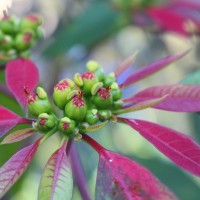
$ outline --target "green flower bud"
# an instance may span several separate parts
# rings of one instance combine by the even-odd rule
[[[40,40],[44,38],[44,34],[43,30],[39,27],[38,27],[35,32],[35,38],[36,40]]]
[[[39,16],[35,14],[31,14],[25,17],[25,18],[20,21],[20,25],[19,25],[21,29],[22,30],[27,28],[34,29],[35,29],[42,24],[42,18]]]
[[[40,115],[38,114],[46,113],[50,113],[51,111],[51,105],[48,99],[40,99],[38,95],[39,94],[32,93],[28,95],[28,100],[27,98],[29,112],[33,115],[36,116]]]
[[[76,126],[75,121],[72,120],[67,117],[65,117],[61,119],[59,123],[58,128],[64,135],[71,136],[75,135],[76,131]]]
[[[78,128],[80,131],[81,132],[85,132],[85,131],[89,126],[90,125],[86,122],[79,124]]]
[[[33,36],[31,32],[25,32],[27,33],[19,34],[17,35],[15,39],[15,48],[20,51],[22,51],[26,50],[32,46],[33,44]]]
[[[15,20],[14,17],[6,17],[2,19],[0,25],[1,31],[2,29],[3,33],[10,34],[15,34],[15,33],[17,29],[17,25]]]
[[[65,108],[65,112],[66,116],[70,118],[78,121],[82,121],[83,120],[85,116],[87,111],[87,107],[85,101],[83,97],[83,94],[80,90],[79,93],[75,95],[74,96],[71,100],[71,101],[66,104]]]
[[[122,90],[120,90],[118,84],[115,82],[114,81],[111,85],[111,92],[113,97],[113,101],[116,101],[122,98]]]
[[[2,31],[0,29],[0,43],[3,39],[4,35]]]
[[[100,121],[102,121],[102,122],[110,119],[112,115],[112,114],[110,110],[99,110],[98,112]]]
[[[112,93],[110,91],[110,87],[105,87],[107,88],[100,88],[95,96],[92,97],[92,100],[95,105],[99,108],[101,109],[110,108],[112,106],[113,102]]]
[[[55,127],[57,123],[57,122],[56,118],[52,115],[48,115],[47,113],[43,113],[39,115],[37,121],[37,129],[38,127],[39,131],[44,132],[44,133],[49,131]]]
[[[39,98],[43,100],[47,100],[48,98],[46,91],[41,87],[37,87],[36,92]]]
[[[93,72],[95,73],[99,80],[100,81],[102,81],[104,78],[104,70],[103,69],[97,62],[93,61],[88,61],[90,62],[87,62],[86,66],[88,70],[88,71]]]
[[[14,42],[12,37],[8,35],[4,35],[0,45],[1,45],[1,48],[5,50],[8,50],[12,48],[13,46],[13,44]]]
[[[78,73],[77,72],[74,76],[74,81],[76,84],[76,85],[80,87],[83,86],[83,81],[81,75]]]
[[[116,80],[115,75],[114,73],[110,73],[109,75],[104,78],[104,86],[111,86],[113,82],[117,81]]]
[[[94,84],[98,83],[98,79],[95,73],[93,72],[85,72],[82,76],[83,84],[82,88],[84,95],[88,95],[91,94],[91,90]]]
[[[89,124],[92,125],[96,124],[99,120],[98,110],[96,109],[90,109],[92,110],[88,110],[87,112],[84,120]]]
[[[117,100],[119,101],[115,101],[113,104],[113,109],[117,109],[121,108],[124,103],[122,100]]]
[[[53,98],[54,102],[60,109],[64,109],[65,106],[68,101],[67,97],[69,97],[67,96],[71,93],[72,89],[73,85],[74,87],[74,83],[70,80],[67,79],[65,80],[60,81],[57,85],[55,85],[54,89]]]
[[[94,95],[98,92],[99,89],[103,87],[103,83],[101,82],[97,82],[99,83],[94,84],[91,89],[91,94]]]

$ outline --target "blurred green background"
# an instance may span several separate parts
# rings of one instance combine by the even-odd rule
[[[121,61],[135,52],[139,51],[138,57],[135,63],[132,67],[133,71],[140,67],[169,54],[175,54],[186,50],[192,47],[191,53],[181,60],[173,64],[168,68],[140,82],[133,87],[126,91],[124,95],[136,92],[146,87],[154,85],[171,84],[179,82],[187,77],[184,81],[186,83],[200,83],[199,63],[199,37],[194,36],[187,38],[181,36],[174,33],[161,33],[152,32],[151,29],[144,29],[133,23],[132,15],[130,15],[128,7],[124,10],[117,9],[113,1],[103,0],[28,0],[14,0],[9,13],[21,17],[30,12],[35,12],[43,16],[44,20],[43,27],[45,35],[44,38],[33,50],[32,58],[39,68],[41,85],[51,94],[53,85],[62,79],[67,77],[72,78],[74,73],[84,71],[86,62],[91,59],[97,61],[104,66],[106,72],[112,71]],[[89,134],[104,146],[109,149],[125,155],[137,161],[150,170],[178,196],[182,200],[200,200],[200,179],[195,177],[180,169],[172,163],[160,153],[155,148],[132,129],[124,125],[109,124],[99,132]],[[59,145],[59,139],[55,136],[42,145],[39,149],[31,165],[23,176],[3,199],[16,200],[33,200],[37,199],[37,193],[41,174],[45,163],[51,154]],[[191,135],[200,143],[200,118],[199,114],[174,113],[149,109],[148,110],[132,113],[129,117],[149,120],[172,128]],[[94,200],[95,181],[98,159],[97,155],[84,141],[76,144],[79,153],[82,161],[88,182],[89,190]],[[8,145],[4,145],[0,146],[0,163],[1,165],[18,149],[34,141],[34,137],[29,140],[24,142]],[[22,115],[22,113],[17,103],[0,92],[0,104]],[[73,200],[77,200],[81,199],[79,192],[76,186],[74,186]],[[1,82],[4,82],[4,73],[1,69],[0,76]],[[196,72],[188,78],[186,75]],[[149,1],[134,1],[140,3]],[[123,1],[126,3],[130,1]]]

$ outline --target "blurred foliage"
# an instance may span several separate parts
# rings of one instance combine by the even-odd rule
[[[127,22],[127,20],[123,14],[112,9],[109,4],[105,1],[99,1],[101,2],[96,2],[90,5],[79,15],[69,24],[65,24],[55,33],[54,40],[48,47],[44,53],[45,55],[49,57],[53,56],[57,56],[64,53],[71,48],[76,45],[81,45],[86,47],[90,47],[100,40],[119,29],[123,27]]]

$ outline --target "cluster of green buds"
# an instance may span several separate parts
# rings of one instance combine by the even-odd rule
[[[53,97],[54,103],[62,112],[62,116],[60,117],[53,113],[53,109],[48,99],[46,92],[40,87],[36,88],[36,93],[28,94],[28,104],[29,112],[33,115],[38,117],[38,119],[34,125],[39,131],[45,133],[51,129],[55,128],[68,137],[73,137],[79,140],[84,132],[89,132],[94,131],[102,127],[108,121],[114,119],[113,111],[120,109],[122,105],[121,96],[122,98],[122,92],[117,83],[116,78],[114,73],[112,73],[105,75],[102,67],[97,63],[93,61],[89,61],[86,66],[87,66],[87,71],[82,74],[76,73],[74,76],[74,80],[66,79],[62,80],[57,84],[54,87]]]
[[[35,14],[29,14],[20,20],[13,16],[5,16],[0,22],[0,56],[1,60],[6,61],[20,56],[23,57],[29,57],[29,49],[33,47],[35,43],[43,37],[43,34],[40,26],[42,23],[42,18]]]

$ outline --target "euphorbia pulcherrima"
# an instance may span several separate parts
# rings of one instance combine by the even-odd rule
[[[188,36],[194,33],[199,33],[200,27],[200,19],[198,14],[200,7],[200,2],[196,0],[172,0],[168,1],[158,0],[136,0],[138,1],[132,0],[127,1],[121,0],[112,0],[114,7],[129,13],[136,24],[143,26],[151,27],[156,28],[156,30],[175,32],[184,36]]]
[[[35,133],[40,133],[44,135],[30,146],[24,148],[11,157],[0,169],[0,196],[1,198],[18,179],[26,169],[30,163],[38,147],[48,138],[57,132],[59,132],[62,138],[61,146],[53,154],[49,159],[44,169],[39,189],[39,195],[38,199],[71,199],[73,186],[72,170],[68,156],[69,143],[75,140],[84,140],[98,152],[99,156],[99,162],[96,186],[96,199],[145,199],[157,199],[173,200],[178,198],[172,192],[155,178],[149,171],[135,162],[119,154],[107,150],[87,135],[87,132],[96,131],[104,126],[107,122],[112,121],[127,124],[136,130],[164,154],[182,168],[195,175],[200,176],[200,146],[189,137],[169,128],[151,122],[135,119],[131,119],[120,117],[120,114],[139,110],[150,107],[171,111],[180,112],[195,112],[200,111],[200,85],[171,85],[150,87],[126,99],[122,99],[122,89],[160,70],[168,65],[184,56],[187,52],[182,54],[166,57],[142,68],[138,71],[132,74],[119,85],[117,80],[130,65],[132,61],[132,57],[129,58],[116,68],[115,72],[105,75],[102,67],[94,61],[90,61],[86,64],[88,71],[82,74],[76,73],[73,80],[65,79],[60,81],[54,88],[53,99],[56,106],[63,111],[61,115],[54,113],[47,94],[43,88],[39,87],[34,91],[38,83],[39,75],[36,67],[30,60],[22,58],[11,61],[7,64],[6,71],[6,80],[9,88],[26,113],[28,107],[29,115],[37,118],[24,118],[1,106],[0,125],[1,137],[18,124],[28,124],[32,123],[32,127],[16,131],[7,135],[4,139],[1,144],[6,144],[16,142],[24,139]]]

